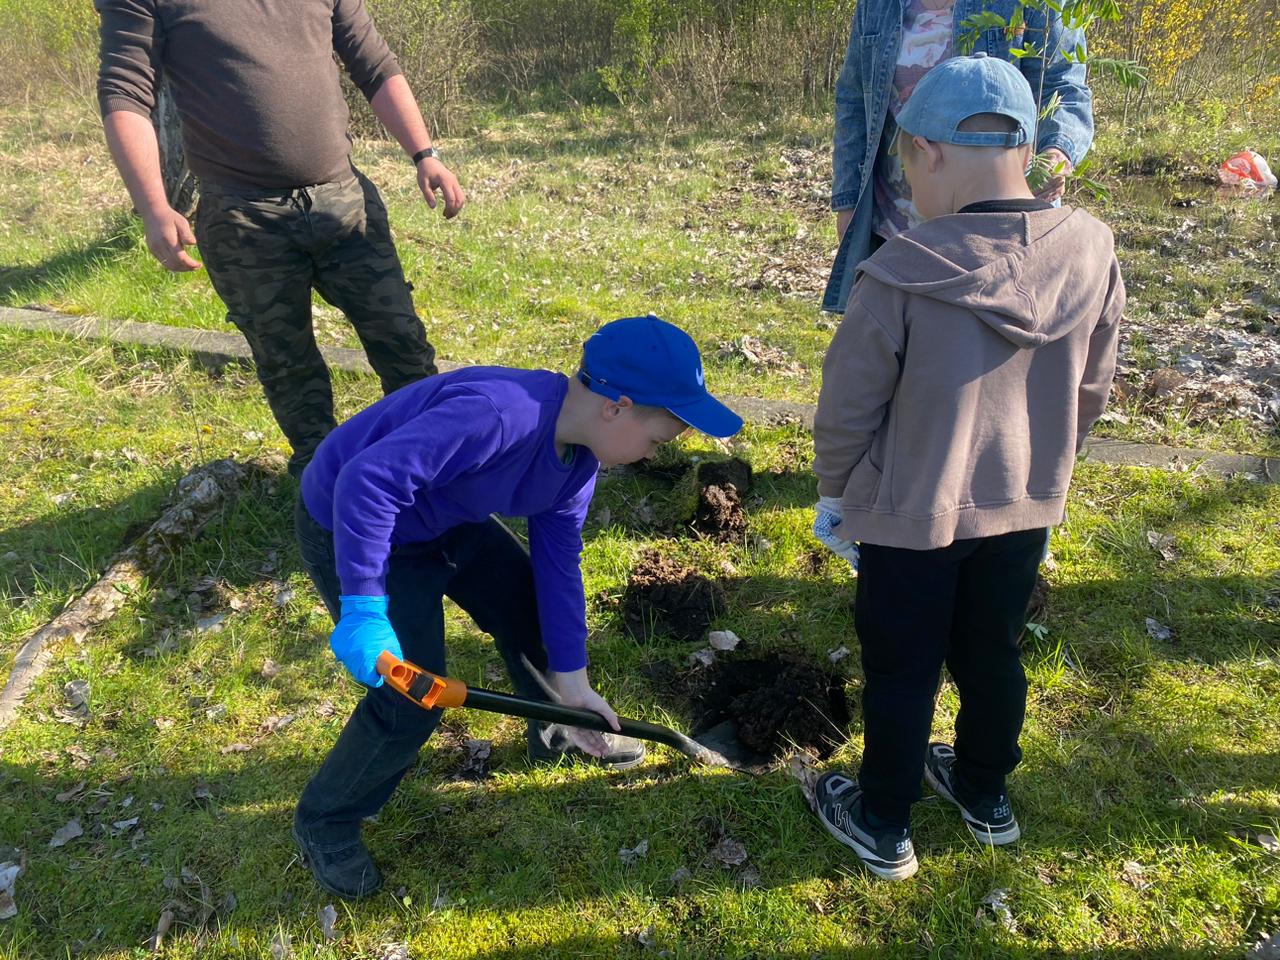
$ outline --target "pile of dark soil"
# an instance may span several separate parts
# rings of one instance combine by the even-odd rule
[[[704,487],[699,491],[697,505],[691,527],[700,534],[722,542],[738,541],[746,534],[747,520],[739,494],[733,485],[722,486],[712,485]]]
[[[627,631],[637,640],[650,641],[660,635],[684,642],[695,642],[702,639],[714,618],[727,607],[725,593],[720,585],[688,566],[651,550],[643,556],[635,566],[621,600],[621,611]]]
[[[722,542],[741,540],[747,529],[747,520],[742,501],[751,484],[752,472],[750,465],[738,457],[728,460],[701,464],[696,473],[698,490],[695,511],[690,525],[696,532]]]
[[[847,738],[851,716],[842,678],[811,665],[777,656],[756,659],[719,661],[689,678],[689,695],[694,717],[694,735],[729,720],[734,723],[738,740],[748,749],[765,757],[775,757],[795,746],[825,757]]]

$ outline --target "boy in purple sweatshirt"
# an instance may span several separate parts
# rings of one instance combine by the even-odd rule
[[[987,845],[1011,844],[1021,833],[1006,791],[1006,776],[1018,765],[1027,691],[1018,642],[1049,527],[1061,523],[1075,456],[1106,403],[1114,373],[1117,335],[1125,294],[1109,228],[1084,211],[1052,206],[1033,197],[1025,179],[1037,118],[1035,99],[1024,77],[1008,62],[979,54],[945,61],[927,73],[898,117],[897,149],[923,223],[888,241],[860,265],[856,288],[826,357],[814,431],[819,519],[839,551],[860,542],[855,617],[865,681],[862,698],[864,749],[857,777],[834,771],[819,779],[815,791],[820,821],[877,876],[902,880],[917,871],[909,817],[923,778],[956,808],[976,840]],[[960,697],[954,745],[929,740],[940,673],[945,663]]]
[[[584,590],[580,571],[581,531],[600,466],[636,462],[691,427],[719,438],[737,433],[743,421],[706,391],[698,348],[685,332],[651,315],[611,321],[586,341],[577,375],[497,367],[470,367],[407,385],[360,412],[326,436],[303,475],[295,523],[304,565],[337,624],[330,641],[337,657],[368,690],[297,805],[293,833],[319,885],[349,900],[373,894],[383,881],[360,836],[360,822],[381,809],[440,720],[441,710],[425,711],[385,686],[374,665],[384,649],[441,675],[446,673],[442,598],[450,597],[492,636],[519,694],[547,699],[520,656],[544,672],[564,703],[597,711],[617,730],[617,715],[588,682]],[[548,761],[567,753],[588,754],[613,769],[635,765],[645,757],[642,744],[624,737],[531,722],[527,733],[531,759]],[[529,553],[493,515],[528,517]]]

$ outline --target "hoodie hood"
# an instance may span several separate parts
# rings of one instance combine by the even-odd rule
[[[966,308],[997,333],[1020,348],[1033,348],[1061,338],[1091,315],[1081,307],[1097,299],[1099,288],[1108,285],[1113,255],[1113,237],[1106,226],[1084,211],[1066,207],[1024,212],[968,212],[937,217],[887,241],[857,269],[906,293]]]

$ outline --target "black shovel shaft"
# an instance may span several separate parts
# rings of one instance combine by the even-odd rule
[[[602,716],[594,711],[468,686],[464,707],[534,720],[558,723],[607,733],[618,732],[634,738],[665,744],[700,762],[709,763],[723,762],[714,753],[683,734],[671,728],[638,720],[619,718],[620,731],[615,731]]]

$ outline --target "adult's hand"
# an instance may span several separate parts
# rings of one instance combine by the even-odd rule
[[[1067,176],[1073,171],[1073,164],[1064,152],[1056,148],[1051,148],[1040,153],[1040,157],[1047,161],[1050,176],[1035,194],[1036,198],[1049,202],[1054,202],[1064,195]]]
[[[601,715],[615,731],[620,730],[616,713],[607,702],[590,685],[585,668],[569,673],[551,672],[550,679],[559,696],[560,702],[566,705],[588,709]],[[611,749],[601,733],[576,727],[566,727],[569,736],[578,748],[595,757],[606,757]]]
[[[466,201],[465,194],[455,175],[437,157],[428,157],[419,162],[417,169],[419,187],[430,208],[435,209],[437,205],[436,193],[438,190],[444,201],[444,217],[451,219],[459,213]]]
[[[144,216],[145,237],[148,249],[161,265],[171,272],[186,272],[200,269],[202,264],[189,255],[185,248],[197,242],[188,220],[172,208],[166,207],[152,215]]]

